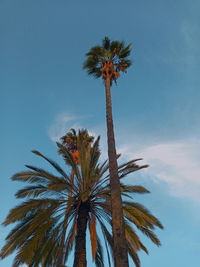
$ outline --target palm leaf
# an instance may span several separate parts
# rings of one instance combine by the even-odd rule
[[[37,155],[43,158],[51,164],[61,175],[65,177],[65,178],[69,183],[69,178],[65,172],[63,170],[57,163],[50,159],[46,157],[38,151],[34,150],[32,152]]]

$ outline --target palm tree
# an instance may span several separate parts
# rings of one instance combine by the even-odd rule
[[[60,138],[62,146],[64,146],[72,156],[74,161],[78,166],[79,164],[79,155],[78,144],[78,140],[80,140],[85,143],[86,146],[88,146],[93,142],[94,138],[94,137],[89,135],[88,131],[85,129],[79,130],[78,134],[77,134],[75,129],[72,128],[72,129],[63,136]],[[62,235],[62,239],[60,247],[58,253],[58,257],[55,257],[55,261],[53,267],[57,264],[59,267],[62,263],[63,265],[64,255],[64,242],[66,233],[67,223],[67,218],[65,221],[65,227]],[[60,150],[58,151],[63,157],[67,165],[69,165],[68,160],[65,155],[64,153],[63,155],[62,149],[58,149]],[[73,167],[71,171],[71,177],[70,182],[73,186],[74,180],[74,172]],[[69,191],[68,195],[68,199],[71,199],[72,193],[72,191]]]
[[[102,230],[106,249],[108,254],[108,260],[110,263],[110,252],[112,255],[113,245],[113,240],[109,229],[111,225],[111,205],[110,182],[108,171],[109,165],[106,160],[102,165],[100,162],[99,139],[98,137],[93,144],[87,145],[81,137],[77,139],[79,167],[75,162],[73,157],[66,147],[61,144],[57,144],[62,153],[70,166],[74,171],[74,182],[71,183],[70,178],[64,170],[57,164],[37,151],[32,152],[41,157],[51,164],[57,172],[58,176],[37,167],[26,165],[28,170],[14,175],[11,180],[29,183],[29,185],[18,191],[16,195],[17,198],[27,198],[24,202],[10,211],[3,225],[8,225],[15,222],[16,224],[7,237],[6,242],[0,253],[0,257],[4,258],[13,252],[17,251],[13,266],[16,267],[23,263],[27,263],[33,267],[40,265],[47,267],[53,266],[55,259],[59,254],[59,249],[63,239],[63,232],[65,232],[64,245],[64,258],[63,263],[59,264],[56,261],[56,266],[62,267],[75,243],[74,267],[84,267],[87,265],[86,256],[86,229],[89,228],[91,243],[92,255],[97,267],[103,267],[103,252],[102,245],[97,227]],[[163,228],[158,219],[140,204],[130,201],[131,195],[135,193],[148,193],[148,190],[140,186],[125,185],[121,181],[120,186],[121,195],[127,200],[123,202],[123,208],[125,223],[126,242],[129,254],[137,267],[141,266],[137,251],[142,250],[148,253],[147,249],[142,243],[135,230],[137,229],[148,236],[156,245],[160,246],[160,242],[152,230],[156,227]],[[138,166],[135,159],[119,166],[118,171],[120,181],[130,173],[146,167],[148,165]],[[69,192],[73,193],[69,198]]]
[[[87,69],[89,75],[92,75],[96,78],[102,78],[104,82],[105,86],[106,94],[106,108],[107,130],[108,153],[110,177],[111,195],[112,219],[112,228],[114,244],[114,255],[115,267],[128,267],[128,257],[126,244],[125,239],[125,230],[124,225],[122,205],[122,201],[120,191],[120,182],[119,182],[116,151],[114,134],[112,114],[112,110],[110,88],[113,81],[116,82],[119,76],[120,71],[126,72],[127,68],[131,65],[131,61],[127,59],[130,54],[130,49],[131,43],[127,46],[124,45],[124,42],[114,41],[111,42],[107,36],[102,42],[102,46],[96,46],[92,47],[90,51],[86,54],[87,58],[83,66],[84,69]]]

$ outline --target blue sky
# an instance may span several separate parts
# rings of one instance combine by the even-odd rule
[[[142,185],[152,192],[147,196],[136,196],[136,201],[141,202],[161,220],[165,227],[164,231],[157,231],[163,246],[159,248],[155,247],[147,240],[143,239],[150,252],[149,256],[140,253],[142,267],[179,267],[198,266],[200,249],[199,233],[200,217],[199,213],[200,203],[200,140],[199,104],[200,96],[199,84],[200,55],[199,48],[200,38],[199,1],[173,0],[135,1],[103,1],[31,0],[0,0],[0,85],[1,95],[0,100],[1,144],[1,169],[0,192],[1,204],[0,221],[3,222],[9,210],[17,204],[14,194],[21,185],[10,181],[12,174],[25,169],[24,164],[43,166],[43,163],[29,151],[36,149],[56,160],[60,161],[55,144],[56,140],[72,127],[79,128],[87,128],[90,132],[101,136],[102,154],[106,157],[105,94],[102,81],[88,77],[82,67],[85,53],[94,45],[99,44],[106,34],[112,39],[123,40],[132,44],[132,55],[133,65],[125,75],[121,75],[117,85],[112,88],[113,111],[117,148],[122,154],[124,159],[144,158],[143,163],[151,164],[149,168],[127,178],[127,182]],[[4,245],[4,239],[11,228],[0,227],[0,246]],[[1,267],[11,267],[13,255],[0,262]]]

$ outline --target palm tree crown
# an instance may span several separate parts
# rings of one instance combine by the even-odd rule
[[[16,223],[16,225],[7,237],[6,242],[0,253],[0,257],[4,258],[17,249],[17,254],[15,258],[13,266],[16,267],[23,263],[27,263],[31,266],[35,267],[41,264],[46,267],[51,266],[55,263],[55,258],[58,257],[60,245],[62,243],[63,233],[66,226],[66,234],[64,238],[64,262],[66,262],[69,253],[75,242],[75,248],[74,267],[78,267],[86,266],[86,230],[88,225],[91,239],[92,257],[98,267],[103,267],[103,254],[102,243],[97,232],[97,226],[98,224],[103,233],[105,244],[109,256],[109,247],[112,254],[113,242],[112,236],[107,226],[111,224],[110,188],[108,170],[108,162],[100,163],[99,138],[96,139],[94,143],[89,146],[80,138],[78,138],[79,162],[79,167],[75,162],[71,153],[62,144],[58,144],[59,149],[65,156],[68,163],[74,171],[75,178],[72,184],[70,180],[70,176],[57,164],[37,151],[32,152],[49,162],[57,172],[59,176],[36,167],[27,165],[28,171],[18,173],[13,176],[11,180],[24,182],[31,184],[26,187],[18,191],[16,195],[17,198],[27,198],[24,202],[11,210],[6,219],[3,225],[8,225],[12,223]],[[135,231],[137,229],[148,236],[156,245],[160,246],[160,242],[152,230],[156,227],[163,228],[158,219],[139,203],[135,203],[129,200],[134,193],[148,193],[148,190],[140,186],[125,185],[121,181],[120,185],[121,193],[126,199],[123,203],[123,208],[125,223],[125,228],[126,240],[129,254],[137,267],[141,266],[137,252],[141,249],[148,253],[147,249],[142,243]],[[140,166],[136,164],[136,159],[119,166],[118,170],[120,181],[128,174],[143,168],[147,167],[147,165]],[[69,191],[73,194],[69,198]],[[63,264],[54,266],[65,266]]]
[[[61,142],[62,145],[65,146],[68,151],[72,154],[74,161],[78,164],[79,164],[78,159],[79,152],[78,149],[78,139],[80,139],[80,138],[88,145],[92,143],[94,139],[94,137],[89,135],[88,131],[85,129],[79,130],[78,134],[75,129],[72,128],[72,129],[63,136],[60,138]],[[62,155],[68,165],[67,159],[63,153],[61,149],[58,150],[59,154],[62,154]]]
[[[102,77],[105,81],[108,76],[110,78],[110,82],[114,81],[116,82],[118,78],[121,71],[126,73],[127,68],[131,66],[131,61],[127,58],[130,54],[131,50],[130,51],[131,44],[125,46],[124,42],[114,41],[111,42],[109,38],[107,37],[106,36],[102,42],[102,46],[95,46],[91,48],[91,49],[86,55],[87,58],[83,65],[83,68],[88,70],[88,75],[92,75],[96,78]]]

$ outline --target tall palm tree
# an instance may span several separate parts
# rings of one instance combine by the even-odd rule
[[[74,267],[86,267],[87,263],[86,258],[86,229],[89,228],[91,243],[92,255],[97,267],[103,267],[103,252],[102,245],[97,227],[102,230],[106,249],[108,254],[108,260],[110,263],[110,252],[112,255],[113,245],[113,240],[109,229],[111,224],[111,201],[110,186],[108,170],[109,166],[107,162],[100,164],[99,137],[92,145],[88,146],[81,138],[77,140],[79,155],[78,154],[79,166],[76,163],[70,152],[62,144],[58,144],[59,148],[64,155],[67,162],[74,171],[74,181],[72,185],[70,178],[64,170],[57,164],[37,151],[32,152],[41,157],[51,164],[57,172],[59,176],[56,175],[37,167],[27,165],[28,170],[14,175],[11,180],[29,183],[29,185],[18,191],[16,195],[17,198],[27,198],[24,202],[10,211],[3,225],[8,225],[15,222],[16,224],[7,237],[6,242],[0,253],[0,257],[4,258],[13,252],[17,251],[13,266],[16,267],[23,263],[27,263],[33,267],[38,267],[40,263],[44,267],[53,266],[55,259],[59,254],[59,249],[62,242],[63,234],[65,230],[64,249],[64,258],[63,263],[59,264],[56,263],[56,267],[63,267],[72,248],[75,242]],[[130,201],[131,195],[135,193],[148,193],[148,190],[140,186],[125,185],[121,181],[120,186],[120,193],[127,199],[123,203],[123,209],[125,224],[126,243],[128,248],[128,252],[137,267],[141,266],[137,251],[142,250],[149,253],[139,238],[135,230],[137,229],[148,236],[158,247],[161,243],[152,230],[156,227],[163,228],[158,219],[140,204]],[[128,174],[148,166],[146,165],[138,166],[135,159],[119,166],[118,171],[120,181]],[[69,198],[69,192],[73,193]]]
[[[87,69],[89,75],[92,75],[96,78],[102,78],[104,82],[105,86],[106,94],[106,108],[107,130],[108,151],[109,165],[110,177],[111,195],[112,217],[112,227],[114,243],[114,255],[115,267],[128,267],[128,259],[127,248],[125,240],[125,230],[124,225],[122,205],[122,201],[120,191],[120,182],[119,182],[116,151],[114,134],[112,114],[112,110],[110,88],[113,81],[116,82],[119,76],[119,72],[126,72],[127,68],[131,65],[131,61],[127,58],[130,54],[130,44],[127,46],[124,45],[124,42],[114,41],[111,42],[109,38],[105,37],[103,41],[101,46],[96,46],[92,47],[90,51],[86,54],[87,58],[83,66],[84,69]]]

